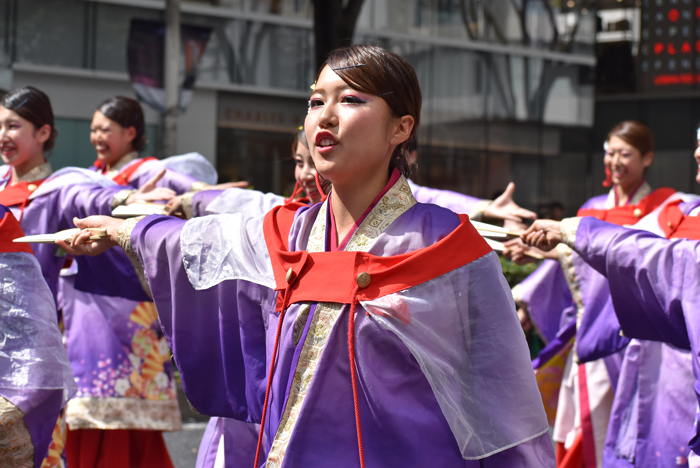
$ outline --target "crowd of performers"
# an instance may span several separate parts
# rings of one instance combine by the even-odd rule
[[[420,122],[421,92],[413,68],[397,55],[375,46],[359,45],[333,51],[317,73],[304,126],[292,146],[297,185],[289,198],[245,189],[245,183],[219,184],[215,169],[198,153],[160,159],[139,157],[146,144],[143,113],[137,101],[120,96],[106,100],[94,112],[90,137],[98,155],[93,167],[52,170],[46,156],[57,138],[49,97],[31,86],[13,91],[0,99],[0,217],[0,467],[173,467],[161,432],[181,429],[174,372],[176,364],[188,402],[198,411],[211,417],[198,452],[197,467],[443,467],[656,467],[699,466],[695,387],[700,342],[689,311],[700,301],[696,244],[684,239],[698,238],[700,198],[668,189],[651,190],[643,175],[653,161],[654,137],[640,122],[623,122],[609,133],[605,147],[608,194],[588,200],[575,218],[522,224],[536,216],[513,202],[513,184],[495,201],[418,186],[409,179],[415,168],[416,133]],[[520,263],[546,257],[530,277],[510,291],[497,255],[469,221],[483,218],[500,221],[523,236],[506,243],[505,255]],[[111,211],[142,202],[163,202],[163,214],[117,219]],[[43,244],[11,242],[25,235],[54,233],[79,226],[70,239]],[[521,325],[530,322],[546,345],[532,363]]]

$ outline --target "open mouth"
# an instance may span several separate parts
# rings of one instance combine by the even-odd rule
[[[319,132],[316,136],[315,141],[315,145],[319,148],[327,148],[335,146],[339,143],[338,142],[333,135],[329,132]]]

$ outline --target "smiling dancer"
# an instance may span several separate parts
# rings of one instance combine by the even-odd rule
[[[261,438],[267,441],[261,455],[268,466],[381,466],[551,467],[555,464],[544,412],[529,363],[528,352],[497,257],[465,218],[437,206],[415,203],[405,179],[408,167],[402,147],[416,134],[422,96],[413,69],[400,57],[374,46],[353,46],[334,51],[319,71],[305,126],[316,168],[333,187],[326,202],[312,206],[288,204],[261,218],[246,219],[237,215],[209,216],[188,221],[156,216],[124,222],[103,216],[78,221],[79,226],[104,225],[111,236],[109,241],[89,242],[82,232],[73,239],[73,252],[96,254],[119,243],[142,262],[156,301],[161,321],[177,361],[189,400],[202,412],[262,423]]]
[[[693,381],[698,381],[697,340],[693,330],[692,311],[696,309],[697,287],[700,282],[697,278],[697,242],[679,241],[669,242],[648,233],[622,228],[591,218],[582,217],[558,222],[546,220],[536,222],[523,237],[528,243],[548,250],[563,241],[577,252],[589,265],[608,278],[612,302],[626,336],[633,338],[626,355],[606,446],[606,461],[612,466],[700,466],[696,453],[700,450],[696,419],[697,395],[693,391]],[[666,205],[648,216],[635,226],[672,239],[700,239],[700,200],[685,196]],[[700,132],[695,157],[700,168]],[[692,434],[689,444],[694,453],[688,454],[688,438]],[[664,341],[671,346],[644,340]],[[691,349],[691,354],[678,349]],[[700,184],[700,170],[696,178]]]
[[[610,298],[607,280],[590,267],[564,244],[555,251],[560,262],[547,261],[513,291],[516,300],[525,304],[536,327],[546,333],[545,338],[564,348],[569,339],[560,339],[563,335],[575,334],[574,352],[568,355],[557,403],[553,438],[558,444],[558,461],[565,466],[602,466],[607,430],[622,359],[620,352],[627,346],[629,339],[620,335],[619,327]],[[627,121],[621,123],[611,130],[606,139],[604,161],[607,178],[603,185],[612,187],[608,194],[595,197],[586,202],[579,211],[580,216],[593,216],[620,225],[634,224],[651,212],[678,197],[673,189],[659,189],[652,191],[643,175],[654,159],[654,141],[650,130],[639,122]]]

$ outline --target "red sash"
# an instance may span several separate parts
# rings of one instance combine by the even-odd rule
[[[141,160],[130,165],[125,169],[111,179],[118,184],[124,186],[128,185],[132,176],[138,169],[141,165],[148,161],[157,160],[157,158],[153,157],[148,157],[140,159]]]
[[[17,252],[24,252],[33,254],[33,251],[28,243],[15,243],[11,240],[24,236],[23,231],[18,221],[10,211],[7,211],[0,222],[0,253]]]
[[[7,206],[13,206],[26,204],[30,196],[46,179],[44,179],[30,183],[26,182],[18,182],[17,184],[10,186],[8,185],[4,190],[0,191],[0,204]],[[33,188],[30,190],[30,185]]]
[[[677,238],[696,240],[700,240],[700,217],[694,216],[685,216],[679,207],[682,200],[676,200],[666,205],[659,214],[659,224],[668,239]]]
[[[471,224],[466,215],[459,215],[461,223],[452,233],[431,246],[401,255],[386,257],[380,257],[363,252],[330,252],[310,253],[306,251],[288,252],[288,239],[295,212],[305,205],[293,202],[286,205],[276,207],[267,214],[264,221],[264,234],[270,256],[276,283],[276,290],[285,290],[290,283],[288,304],[306,301],[320,302],[351,303],[360,273],[370,275],[370,284],[358,290],[355,296],[358,300],[369,300],[406,289],[440,276],[480,258],[492,251],[490,247]],[[283,299],[279,294],[276,309],[281,311]]]
[[[631,225],[637,223],[640,219],[648,214],[662,204],[665,200],[676,192],[673,188],[661,188],[654,191],[644,198],[637,205],[628,205],[612,208],[607,210],[603,209],[580,209],[576,215],[580,217],[591,216],[610,223],[618,225]]]

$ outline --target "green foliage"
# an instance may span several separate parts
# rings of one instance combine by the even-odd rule
[[[523,280],[539,266],[541,262],[529,263],[521,266],[501,256],[500,259],[503,273],[508,283],[511,288]]]

